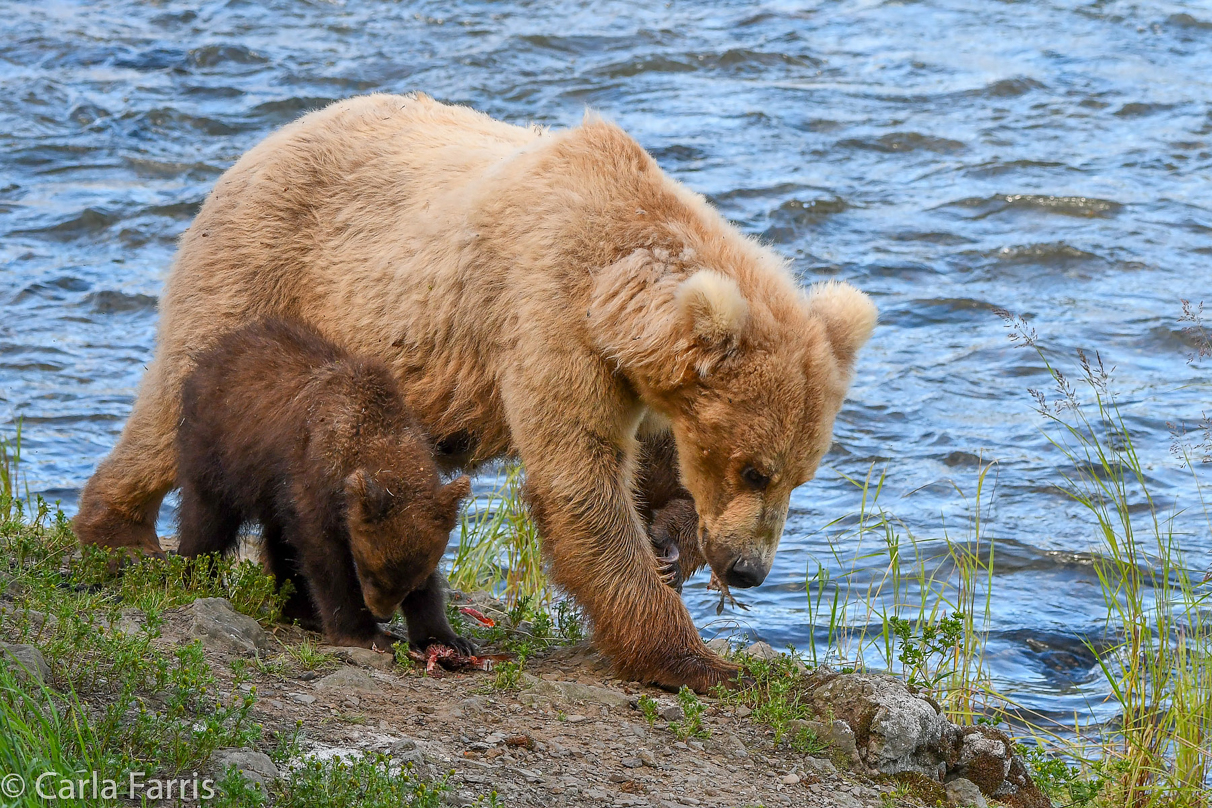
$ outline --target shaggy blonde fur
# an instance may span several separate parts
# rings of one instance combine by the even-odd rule
[[[875,324],[875,309],[863,294],[841,283],[804,295],[775,254],[739,234],[702,199],[665,176],[646,152],[618,127],[590,116],[577,128],[558,132],[508,125],[466,108],[443,105],[423,95],[372,95],[337,103],[285,127],[251,150],[223,175],[184,237],[164,295],[157,350],[121,439],[86,487],[76,525],[82,541],[158,551],[153,519],[176,474],[175,437],[181,384],[196,354],[222,333],[254,318],[278,316],[300,319],[350,351],[382,357],[398,376],[408,404],[435,437],[469,436],[459,466],[515,453],[527,468],[529,499],[551,558],[553,575],[589,611],[598,643],[625,675],[702,690],[733,675],[734,669],[704,647],[678,595],[662,584],[636,503],[637,460],[642,436],[673,431],[681,480],[693,496],[702,524],[701,554],[722,579],[740,558],[764,576],[778,543],[791,489],[810,478],[827,447],[857,351]]]

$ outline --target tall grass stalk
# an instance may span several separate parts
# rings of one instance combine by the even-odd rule
[[[4,437],[0,437],[0,520],[7,521],[19,519],[24,507],[21,492],[23,486],[25,490],[24,502],[30,501],[28,482],[22,483],[20,472],[22,422],[18,420],[15,427],[15,436],[11,442]]]
[[[1054,381],[1056,398],[1051,401],[1040,390],[1031,392],[1049,427],[1047,438],[1066,460],[1065,492],[1092,515],[1098,544],[1094,562],[1106,608],[1106,631],[1115,644],[1101,652],[1091,644],[1118,711],[1118,722],[1103,728],[1098,738],[1089,738],[1110,768],[1112,800],[1134,808],[1157,806],[1207,806],[1212,794],[1206,789],[1212,767],[1212,585],[1187,565],[1175,526],[1176,510],[1164,516],[1149,491],[1149,483],[1131,431],[1120,409],[1100,357],[1079,352],[1081,371],[1077,386],[1052,364],[1023,320],[1010,320],[1019,341],[1035,350]],[[1198,484],[1198,469],[1187,463]]]
[[[987,534],[986,510],[993,497],[989,465],[982,465],[976,475],[976,499],[964,502],[969,516],[962,536],[954,536],[946,526],[935,539],[921,538],[880,503],[887,479],[886,470],[877,475],[873,466],[865,478],[844,477],[860,491],[859,513],[828,523],[831,564],[815,563],[806,580],[810,621],[816,626],[824,626],[824,638],[810,635],[806,653],[813,664],[831,663],[853,668],[870,667],[899,671],[910,681],[931,691],[952,719],[968,723],[987,711],[992,694],[983,654],[991,615],[994,540]]]
[[[542,552],[537,528],[525,504],[522,492],[524,473],[520,463],[506,466],[502,483],[485,496],[474,499],[465,509],[460,519],[458,547],[451,563],[449,578],[452,585],[464,590],[491,590],[511,605],[527,598],[535,605],[550,603],[551,591],[544,570]]]

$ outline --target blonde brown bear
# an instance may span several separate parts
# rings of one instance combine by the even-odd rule
[[[637,489],[641,458],[673,463],[700,516],[698,556],[731,586],[757,586],[770,570],[793,488],[811,479],[828,446],[857,352],[875,326],[876,310],[864,294],[841,282],[799,289],[782,259],[731,227],[705,200],[667,177],[641,147],[618,127],[593,117],[566,132],[517,127],[419,95],[372,95],[334,104],[281,129],[243,156],[220,180],[183,239],[161,302],[157,349],[119,443],[86,485],[75,525],[82,542],[159,553],[154,516],[174,482],[181,387],[195,356],[223,333],[253,319],[276,315],[303,321],[351,352],[380,356],[397,375],[408,405],[437,440],[448,471],[512,453],[526,465],[529,497],[557,583],[573,594],[593,620],[596,644],[613,659],[622,675],[701,691],[734,675],[735,669],[704,646],[678,594],[663,584],[637,501],[649,512],[660,505]],[[647,444],[670,441],[677,452],[644,451]]]

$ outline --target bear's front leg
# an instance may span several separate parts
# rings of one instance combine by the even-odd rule
[[[633,503],[626,472],[627,454],[592,434],[578,432],[546,447],[537,442],[522,446],[522,458],[527,470],[527,498],[552,561],[554,578],[587,610],[593,624],[595,644],[611,658],[621,675],[673,688],[686,685],[700,693],[737,678],[738,669],[706,648],[678,594],[663,583],[649,539]]]
[[[446,614],[446,582],[441,574],[435,570],[421,587],[407,595],[401,605],[408,629],[409,644],[414,650],[423,651],[431,644],[445,645],[465,655],[477,654],[477,647],[473,642],[456,634],[450,624]]]

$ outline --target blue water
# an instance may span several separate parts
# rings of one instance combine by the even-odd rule
[[[876,297],[884,322],[864,353],[830,453],[817,480],[798,491],[775,569],[763,588],[743,594],[752,611],[725,614],[754,636],[807,648],[811,633],[804,579],[822,563],[838,575],[880,542],[869,535],[861,547],[833,521],[859,510],[858,490],[841,476],[888,471],[880,502],[922,540],[965,536],[980,463],[998,463],[987,479],[986,528],[998,541],[989,664],[997,684],[1030,706],[1055,716],[1099,716],[1103,687],[1080,638],[1101,634],[1103,607],[1088,553],[1096,541],[1090,519],[1058,490],[1060,458],[1050,448],[1026,388],[1050,388],[1038,357],[1010,343],[995,306],[1026,315],[1067,374],[1077,347],[1101,351],[1145,462],[1152,492],[1163,511],[1188,508],[1178,521],[1192,568],[1212,562],[1212,540],[1190,477],[1171,456],[1168,422],[1195,421],[1209,401],[1211,360],[1187,362],[1194,343],[1179,324],[1180,298],[1212,301],[1212,12],[1206,3],[924,1],[767,3],[483,2],[418,3],[104,1],[10,2],[0,11],[0,425],[22,418],[30,488],[72,509],[83,480],[114,443],[152,350],[157,300],[176,242],[219,174],[272,129],[330,101],[365,92],[418,90],[519,123],[573,126],[589,106],[626,126],[672,175],[711,198],[730,219],[786,254],[804,280],[845,277]],[[687,600],[707,635],[724,625],[701,578],[687,586]]]

